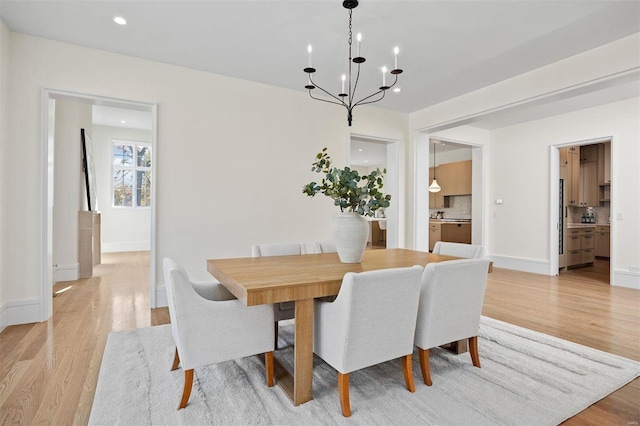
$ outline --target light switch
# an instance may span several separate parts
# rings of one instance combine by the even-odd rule
[[[497,204],[503,204],[503,200],[501,199],[496,199],[495,202]]]

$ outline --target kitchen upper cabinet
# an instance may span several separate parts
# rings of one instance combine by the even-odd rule
[[[594,162],[598,161],[598,143],[593,145],[586,145],[580,147],[580,162],[589,162],[593,161]]]
[[[444,208],[449,206],[445,206],[445,200],[442,189],[440,192],[435,193],[429,192],[429,209],[440,208]],[[439,185],[442,187],[443,183],[442,178],[440,174],[440,167],[435,167],[436,177]],[[429,186],[433,180],[434,176],[434,168],[429,168]]]
[[[469,195],[472,193],[472,161],[470,160],[458,162],[441,164],[437,169],[438,182],[442,189],[442,196]]]
[[[579,197],[579,206],[599,206],[599,198],[598,196],[599,192],[598,180],[597,161],[588,161],[580,163],[580,174]]]
[[[567,201],[567,205],[572,206],[579,206],[580,166],[579,147],[569,147],[561,149],[566,151],[565,152],[567,172],[567,176],[565,188],[566,192],[565,196]]]

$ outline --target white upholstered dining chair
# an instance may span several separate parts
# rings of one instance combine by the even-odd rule
[[[411,392],[415,391],[412,373],[412,360],[413,344],[422,272],[422,267],[415,266],[410,268],[385,269],[360,273],[345,273],[339,294],[333,302],[316,300],[314,308],[314,352],[338,371],[338,390],[342,413],[346,418],[351,415],[349,396],[349,374],[357,370],[401,357],[406,387]]]
[[[435,245],[432,253],[470,259],[478,259],[483,257],[483,247],[479,245],[438,241]]]
[[[273,386],[273,307],[269,305],[247,307],[219,283],[196,284],[190,281],[185,271],[172,259],[164,257],[163,266],[171,324],[171,328],[176,347],[172,371],[181,366],[185,374],[184,388],[178,410],[187,406],[191,391],[195,367],[209,365],[257,354],[265,353],[266,376],[268,387]]]
[[[470,352],[473,365],[480,368],[477,340],[487,278],[489,260],[481,259],[462,259],[427,264],[423,273],[414,343],[418,347],[420,363],[424,382],[428,387],[432,385],[429,362],[429,349],[468,338]]]

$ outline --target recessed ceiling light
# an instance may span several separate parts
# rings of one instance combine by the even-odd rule
[[[365,163],[368,163],[368,160],[364,160]]]
[[[117,16],[114,18],[114,22],[120,25],[126,25],[127,22],[123,17]]]
[[[358,149],[359,152],[362,152],[364,150],[362,149]]]
[[[393,92],[397,93],[401,92],[401,88],[397,87],[398,88],[394,88],[393,91]]]
[[[121,120],[120,122],[123,124],[127,123],[126,122],[126,120]]]

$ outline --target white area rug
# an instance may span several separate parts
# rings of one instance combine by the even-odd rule
[[[422,382],[417,351],[413,362],[416,393],[406,391],[400,359],[351,373],[351,397],[352,418],[342,418],[338,398],[336,372],[319,358],[314,358],[313,400],[296,408],[279,387],[268,388],[265,382],[263,365],[255,356],[195,370],[194,388],[188,406],[182,410],[177,409],[182,390],[184,374],[182,369],[170,372],[174,349],[169,325],[111,333],[108,338],[89,424],[98,425],[121,424],[125,425],[286,424],[350,424],[517,425],[555,425],[574,415],[640,375],[640,363],[492,319],[483,316],[480,329],[479,348],[482,369],[472,367],[469,354],[455,355],[440,349],[431,350],[431,367],[433,386],[428,387]],[[281,344],[290,346],[275,353],[284,366],[291,369],[293,351],[291,347],[293,326],[281,327]]]

